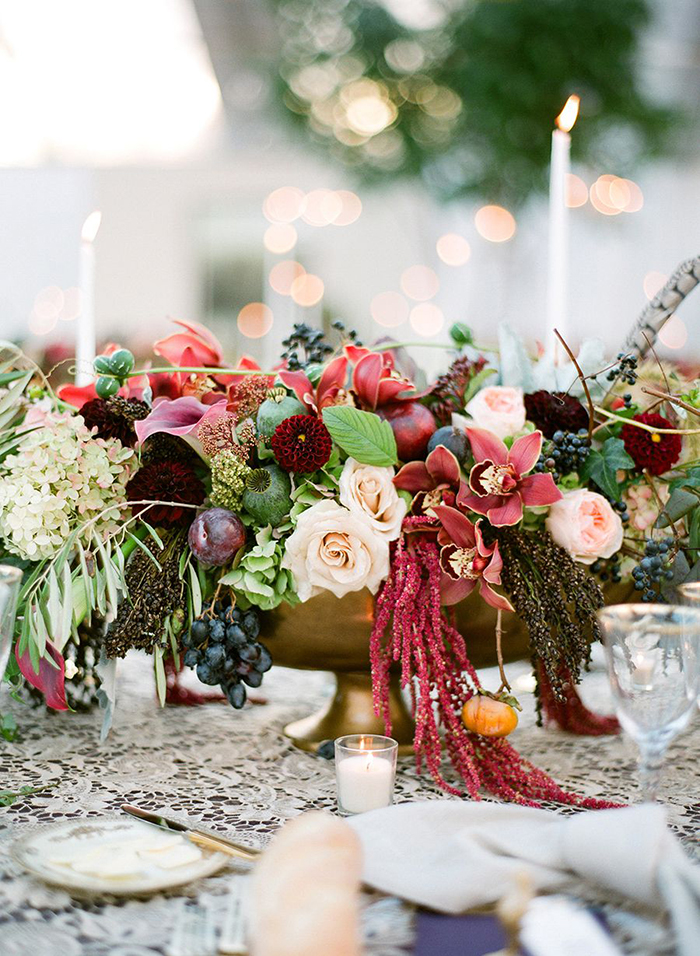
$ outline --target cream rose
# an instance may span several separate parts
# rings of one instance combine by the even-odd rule
[[[303,602],[324,590],[329,590],[339,598],[352,591],[357,591],[366,587],[374,594],[389,572],[389,547],[387,538],[375,531],[369,521],[332,501],[327,500],[318,503],[301,514],[294,531],[287,541],[282,566],[292,572],[299,598]]]
[[[486,429],[497,435],[501,439],[517,434],[525,426],[526,414],[522,389],[518,388],[501,386],[490,386],[482,389],[470,400],[465,409],[477,427]]]
[[[399,536],[402,522],[407,510],[407,504],[398,494],[393,482],[394,472],[393,467],[381,467],[362,464],[350,457],[346,462],[339,480],[339,492],[340,502],[353,514],[368,521],[375,532],[383,536],[390,542]]]
[[[599,558],[609,558],[620,549],[623,538],[623,526],[620,517],[602,495],[585,489],[579,489],[563,493],[563,498],[551,505],[546,522],[546,526],[556,544],[568,551],[576,561],[589,565]]]

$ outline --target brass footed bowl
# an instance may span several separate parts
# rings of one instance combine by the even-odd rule
[[[301,749],[314,751],[322,741],[357,733],[384,733],[384,721],[373,713],[369,651],[373,615],[373,599],[367,590],[348,594],[340,600],[328,591],[294,608],[284,605],[263,616],[261,637],[269,647],[275,664],[298,669],[325,670],[333,672],[336,682],[335,693],[321,711],[285,726],[285,733]],[[475,592],[456,607],[456,626],[465,638],[470,659],[476,668],[496,665],[495,633],[496,612]],[[393,735],[403,752],[411,751],[414,732],[414,724],[400,689],[398,675],[391,680],[390,704]],[[521,620],[514,614],[503,615],[503,651],[506,662],[528,657],[528,633]]]

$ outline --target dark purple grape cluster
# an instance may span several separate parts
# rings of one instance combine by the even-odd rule
[[[674,554],[674,537],[667,537],[659,541],[648,538],[645,542],[645,551],[644,556],[632,571],[635,590],[642,591],[641,600],[645,602],[655,602],[664,600],[655,586],[663,580],[669,581],[673,579],[672,565]]]
[[[565,432],[561,430],[555,431],[551,440],[545,443],[545,447],[535,466],[535,472],[540,473],[550,472],[556,482],[562,476],[577,471],[585,463],[590,451],[591,443],[587,429],[583,428],[576,432]]]
[[[620,352],[617,356],[617,364],[609,370],[607,375],[607,379],[612,382],[619,378],[621,382],[633,385],[637,382],[637,357],[632,354],[627,354]]]
[[[254,610],[242,611],[234,606],[230,599],[213,602],[192,624],[182,641],[186,648],[184,664],[195,669],[198,679],[206,685],[219,685],[234,709],[242,709],[247,697],[245,685],[256,688],[261,685],[264,673],[272,667],[272,658],[268,649],[257,640],[260,630],[259,616]]]

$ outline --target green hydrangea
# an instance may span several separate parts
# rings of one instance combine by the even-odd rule
[[[246,552],[237,567],[221,578],[220,583],[232,587],[236,593],[240,606],[254,605],[262,610],[273,610],[283,601],[293,605],[299,603],[295,590],[293,578],[290,571],[280,567],[285,548],[280,541],[272,538],[272,530],[268,527],[260,531],[256,536],[256,545]]]
[[[246,478],[251,469],[240,458],[233,449],[226,449],[218,454],[211,463],[212,485],[211,501],[216,505],[237,512],[241,507]]]
[[[63,546],[72,532],[81,528],[80,540],[88,546],[94,535],[102,539],[119,529],[120,511],[109,506],[123,504],[134,453],[118,440],[94,437],[81,416],[50,412],[36,415],[31,423],[32,429],[19,441],[15,453],[5,457],[0,474],[0,536],[7,551],[30,561],[52,558]]]

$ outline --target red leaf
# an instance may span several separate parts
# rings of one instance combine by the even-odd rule
[[[47,706],[55,710],[64,711],[70,709],[66,701],[64,684],[65,676],[65,666],[63,658],[59,651],[49,642],[47,642],[46,649],[56,666],[44,657],[40,660],[38,673],[34,671],[28,648],[21,657],[18,652],[19,644],[15,648],[15,655],[20,671],[28,682],[44,694]]]

